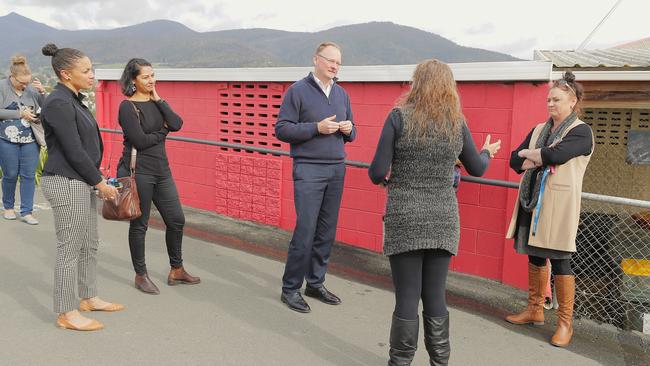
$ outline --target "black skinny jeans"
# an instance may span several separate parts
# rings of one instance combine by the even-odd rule
[[[424,249],[397,254],[389,257],[394,285],[396,302],[394,315],[402,319],[409,320],[417,319],[419,300],[422,299],[424,315],[435,317],[442,317],[448,314],[445,296],[446,282],[449,265],[451,258],[451,253],[438,249]]]
[[[159,211],[166,226],[166,233],[165,237],[168,255],[171,267],[178,268],[182,266],[182,242],[185,219],[174,180],[171,175],[163,176],[156,176],[144,174],[136,174],[136,180],[140,201],[140,207],[142,211],[142,216],[130,222],[129,235],[129,244],[133,266],[136,274],[147,274],[145,259],[145,238],[149,220],[152,201]]]
[[[570,259],[550,259],[551,264],[551,268],[553,275],[572,275],[574,274],[571,267]],[[546,267],[546,258],[528,255],[529,263],[530,263],[538,267]]]

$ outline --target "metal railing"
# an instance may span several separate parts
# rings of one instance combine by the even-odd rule
[[[576,289],[575,312],[577,316],[614,325],[620,328],[650,332],[650,201],[619,197],[590,193],[582,193],[582,209],[576,242],[577,250],[572,259],[572,264],[576,277]],[[288,156],[289,152],[247,145],[174,136],[168,136],[169,140],[208,145],[239,150],[251,151],[278,156]],[[468,176],[463,176],[461,181],[515,189],[519,188],[519,183]],[[369,168],[369,163],[346,160],[347,165],[362,168]],[[102,129],[101,132],[122,134],[122,130]],[[640,210],[648,210],[647,214]]]

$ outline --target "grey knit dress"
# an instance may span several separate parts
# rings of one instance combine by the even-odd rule
[[[418,140],[404,133],[395,143],[388,190],[388,197],[384,222],[384,254],[388,256],[414,250],[427,249],[443,249],[455,255],[458,249],[459,235],[460,229],[457,198],[453,186],[454,165],[463,147],[463,134],[458,133],[450,139],[444,137],[431,135],[426,139]],[[402,114],[404,126],[409,123],[408,112]]]

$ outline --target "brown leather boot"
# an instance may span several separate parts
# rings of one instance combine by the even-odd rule
[[[136,273],[134,282],[136,288],[145,293],[154,295],[158,295],[160,292],[158,288],[149,278],[147,272],[141,275]]]
[[[549,270],[549,266],[538,267],[530,263],[528,265],[528,280],[529,284],[528,301],[528,305],[524,311],[520,313],[507,316],[506,320],[511,323],[520,325],[523,324],[544,325],[544,310],[543,306],[544,302],[544,291],[547,285]]]
[[[200,278],[192,276],[184,270],[183,266],[176,268],[172,267],[169,273],[168,278],[168,285],[172,286],[179,284],[186,284],[191,285],[200,283]]]
[[[551,344],[558,347],[565,347],[570,343],[573,333],[573,329],[572,325],[573,321],[573,315],[575,292],[575,276],[571,275],[558,275],[554,276],[558,303],[559,305],[557,313],[557,328],[551,339]]]

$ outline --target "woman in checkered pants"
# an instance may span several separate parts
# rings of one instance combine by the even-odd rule
[[[96,257],[99,241],[97,231],[96,189],[98,196],[103,199],[113,199],[117,193],[115,187],[107,185],[99,170],[103,152],[103,146],[97,123],[83,101],[84,97],[80,90],[93,88],[94,76],[90,59],[79,50],[68,48],[58,49],[54,44],[47,44],[42,50],[44,55],[52,57],[52,67],[60,80],[43,105],[41,114],[49,155],[43,171],[42,188],[44,195],[52,207],[57,238],[57,249],[54,279],[54,311],[59,314],[56,324],[61,328],[84,331],[100,330],[104,325],[96,320],[82,316],[77,309],[84,311],[118,311],[124,308],[121,304],[107,302],[97,297],[96,278]],[[75,273],[77,278],[78,294],[82,299],[79,303],[75,293]]]

